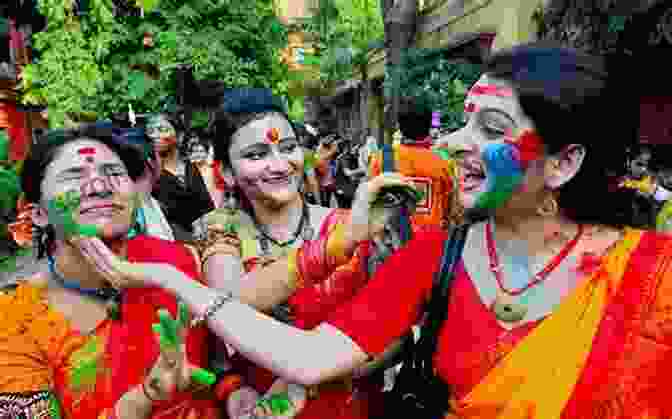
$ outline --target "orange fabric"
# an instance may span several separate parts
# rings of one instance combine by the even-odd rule
[[[455,166],[453,162],[445,160],[429,149],[417,146],[400,144],[394,147],[397,171],[404,176],[412,178],[417,187],[425,194],[425,198],[418,204],[415,214],[411,218],[414,230],[430,228],[445,228],[445,222],[449,217],[451,209],[455,178]],[[374,177],[382,173],[382,152],[378,152],[372,157],[370,167],[370,176]]]
[[[158,345],[152,331],[152,324],[158,322],[157,308],[165,308],[175,315],[177,305],[174,296],[162,290],[154,288],[141,288],[125,290],[123,294],[119,320],[104,319],[92,333],[84,335],[72,327],[67,319],[48,305],[43,287],[22,283],[14,292],[0,297],[0,312],[3,317],[0,344],[0,392],[20,392],[39,389],[52,391],[60,402],[64,419],[94,419],[107,416],[121,396],[142,382],[147,372],[158,356]],[[171,264],[192,278],[196,277],[196,265],[188,250],[177,244],[145,236],[138,236],[128,242],[128,260]],[[214,399],[196,398],[189,392],[177,394],[169,401],[156,404],[150,418],[162,417],[212,419],[220,416]],[[208,353],[206,343],[209,334],[204,327],[190,329],[187,339],[187,357],[193,365],[206,366]]]

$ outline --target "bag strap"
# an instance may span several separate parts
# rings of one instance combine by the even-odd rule
[[[469,227],[468,225],[461,225],[453,228],[448,239],[444,244],[440,267],[435,275],[434,282],[427,310],[427,316],[421,328],[421,336],[413,353],[413,361],[423,376],[428,379],[434,375],[432,361],[438,342],[440,329],[447,316],[449,297],[455,275],[455,268],[461,258]]]

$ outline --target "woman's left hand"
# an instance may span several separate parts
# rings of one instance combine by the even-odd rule
[[[134,263],[123,261],[108,248],[99,238],[94,237],[92,238],[79,238],[70,240],[70,244],[76,248],[81,254],[86,263],[96,272],[100,273],[115,289],[138,288],[158,285],[157,278],[164,278],[168,275],[178,272],[172,265],[155,263]]]

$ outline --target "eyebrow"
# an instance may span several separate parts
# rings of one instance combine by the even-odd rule
[[[85,170],[85,166],[75,166],[63,170],[56,174],[56,178],[61,178],[64,176],[74,174],[80,174]],[[121,163],[104,163],[100,165],[100,169],[107,170],[112,169],[116,169],[120,168],[125,170],[125,166]]]

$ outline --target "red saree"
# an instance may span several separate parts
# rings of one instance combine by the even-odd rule
[[[124,393],[141,383],[158,355],[158,346],[152,331],[152,324],[158,322],[156,309],[165,308],[175,315],[176,299],[162,289],[131,289],[124,292],[119,320],[106,319],[100,323],[92,333],[84,335],[72,327],[68,320],[49,306],[43,293],[44,289],[24,282],[13,294],[2,295],[0,313],[11,308],[16,311],[10,317],[4,316],[0,333],[0,384],[0,392],[18,392],[42,390],[52,390],[60,404],[65,419],[101,419],[111,417],[112,408]],[[138,236],[128,242],[128,261],[138,262],[169,263],[196,279],[196,267],[194,259],[186,249],[173,243],[145,236]],[[176,394],[172,400],[155,405],[150,418],[213,419],[220,417],[214,400],[198,397],[191,393]],[[187,342],[188,359],[195,365],[207,366],[206,329],[200,328],[190,330]]]
[[[318,239],[303,247],[304,256],[297,259],[302,263],[300,286],[288,300],[294,326],[306,330],[312,329],[326,319],[329,314],[338,307],[348,302],[364,285],[368,279],[365,263],[368,255],[368,244],[361,245],[350,260],[344,259],[338,249],[338,240],[329,240],[338,235],[337,229],[342,229],[343,218],[349,215],[347,211],[336,210],[323,222]],[[318,386],[309,391],[310,397],[306,405],[297,415],[295,419],[367,419],[379,411],[382,400],[382,377],[368,377],[357,382],[341,381]],[[235,370],[245,378],[245,382],[261,394],[266,392],[277,378],[270,372],[252,364],[238,356],[234,360]],[[255,269],[254,259],[244,264],[247,270]]]

